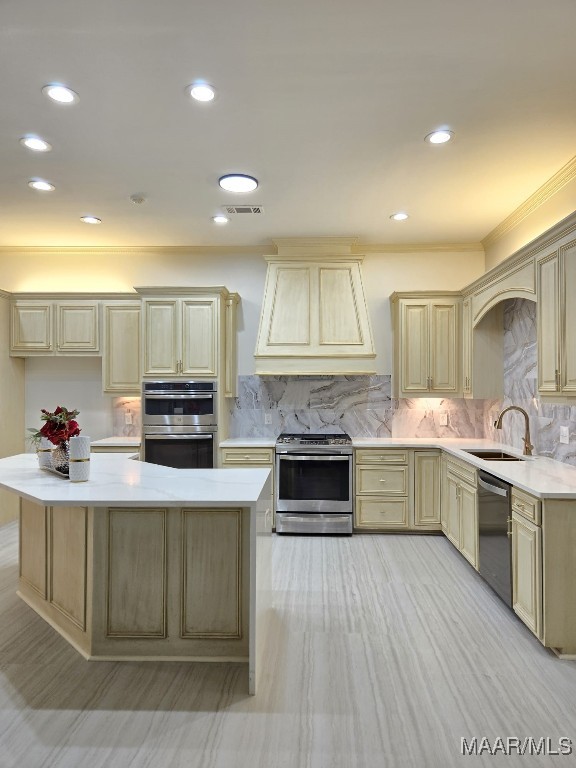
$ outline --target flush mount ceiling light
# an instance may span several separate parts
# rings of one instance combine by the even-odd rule
[[[50,84],[43,87],[42,92],[51,99],[61,104],[69,104],[76,103],[79,99],[79,95],[64,85],[54,83],[56,84]]]
[[[38,152],[45,152],[49,151],[53,148],[49,143],[37,136],[29,135],[31,136],[25,136],[20,139],[20,143],[24,146],[31,150]]]
[[[212,219],[215,224],[222,225],[226,224],[230,221],[229,220],[226,216],[222,215],[216,215],[212,217]]]
[[[210,85],[204,82],[192,83],[188,88],[190,96],[194,99],[201,102],[211,102],[215,97],[215,89]]]
[[[399,212],[392,214],[389,218],[395,221],[403,221],[409,218],[408,214],[404,212]]]
[[[220,177],[219,182],[220,187],[226,191],[240,193],[250,192],[254,190],[258,187],[258,183],[257,179],[251,176],[243,174],[228,174]]]
[[[28,182],[28,185],[35,190],[46,192],[55,190],[55,186],[49,182],[41,179],[33,179]]]
[[[431,144],[437,145],[438,144],[443,144],[449,141],[453,138],[453,132],[446,129],[437,130],[432,132],[425,137],[425,141]]]
[[[89,215],[81,217],[81,221],[87,224],[100,224],[102,219]]]

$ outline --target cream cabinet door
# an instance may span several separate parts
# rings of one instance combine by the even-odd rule
[[[144,342],[144,375],[174,375],[178,374],[179,353],[179,319],[178,315],[179,301],[175,299],[168,299],[164,300],[143,300]]]
[[[561,315],[563,319],[562,338],[561,390],[563,394],[572,396],[576,395],[576,269],[576,243],[572,243],[561,250],[562,277],[561,282],[562,292]]]
[[[458,388],[457,352],[458,344],[458,302],[450,300],[433,300],[430,305],[430,322],[431,326],[430,343],[430,393],[443,392],[441,393],[456,392]]]
[[[403,303],[401,315],[400,342],[401,350],[400,379],[401,390],[405,393],[428,393],[429,389],[429,309],[428,302],[419,302],[407,300]]]
[[[419,528],[424,528],[436,530],[440,528],[440,503],[441,499],[440,488],[440,452],[433,450],[428,451],[415,451],[414,456],[414,527]]]
[[[445,502],[446,506],[446,528],[445,533],[447,537],[456,548],[460,550],[460,520],[459,497],[459,482],[449,473],[446,478],[446,498]]]
[[[122,304],[103,304],[103,392],[131,395],[139,395],[141,371],[140,360],[140,335],[141,307],[140,302],[129,302]]]
[[[513,609],[522,620],[537,637],[542,638],[542,532],[540,527],[535,525],[513,511],[512,516],[512,589]]]
[[[181,339],[182,349],[180,357],[181,362],[179,371],[182,375],[191,376],[216,376],[218,372],[218,300],[214,298],[196,299],[188,300],[184,298],[181,302]]]
[[[72,301],[70,302],[56,302],[57,351],[61,353],[73,353],[77,352],[84,353],[98,352],[100,347],[99,342],[99,302]]]
[[[49,353],[54,352],[52,328],[52,302],[16,302],[11,305],[11,343],[10,350],[13,355],[25,355],[30,352]]]
[[[477,499],[477,493],[475,489],[465,484],[459,484],[460,531],[460,551],[471,564],[474,568],[478,569],[478,535],[479,529],[478,522]]]
[[[538,365],[538,389],[540,393],[553,393],[559,391],[560,379],[560,344],[559,321],[560,316],[559,295],[559,260],[557,250],[536,259],[537,291],[537,343]]]
[[[472,301],[470,297],[463,301],[462,308],[462,386],[464,398],[472,396],[472,335],[473,331],[472,324]]]

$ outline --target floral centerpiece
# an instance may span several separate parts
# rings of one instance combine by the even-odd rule
[[[44,437],[56,447],[52,452],[52,465],[58,472],[68,473],[69,463],[69,438],[79,435],[81,430],[76,420],[79,410],[70,410],[59,405],[54,412],[50,412],[45,409],[41,409],[41,419],[46,423],[38,430],[30,428],[32,441],[37,443]]]

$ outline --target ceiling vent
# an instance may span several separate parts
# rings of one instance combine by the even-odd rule
[[[264,210],[262,206],[256,205],[254,206],[240,205],[238,206],[223,206],[224,211],[229,214],[263,214]]]

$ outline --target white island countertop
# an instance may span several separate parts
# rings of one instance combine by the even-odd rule
[[[261,497],[271,470],[265,468],[243,469],[174,469],[131,459],[116,453],[110,454],[91,454],[90,479],[86,482],[74,483],[39,468],[36,454],[21,454],[0,460],[0,486],[34,502],[44,505],[106,507],[167,507],[198,506],[206,507],[231,506],[252,507]]]
[[[104,448],[108,447],[112,448],[119,447],[135,448],[136,449],[140,447],[141,443],[141,436],[113,436],[96,440],[91,442],[91,447],[99,447]]]

